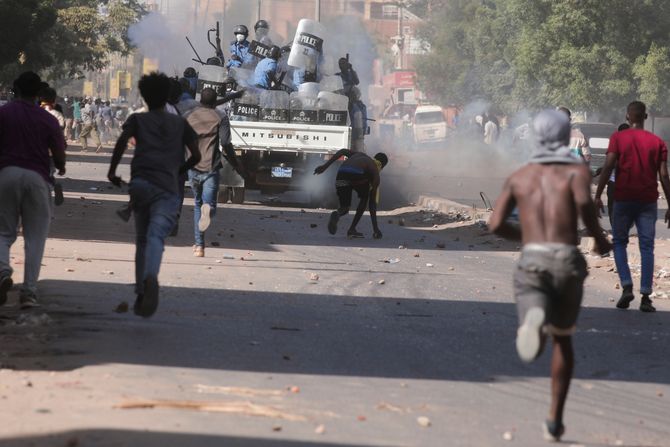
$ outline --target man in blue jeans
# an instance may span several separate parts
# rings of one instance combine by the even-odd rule
[[[640,292],[642,296],[639,309],[644,312],[656,312],[650,297],[652,292],[654,268],[654,250],[655,228],[658,210],[657,203],[659,197],[657,183],[659,178],[666,197],[670,197],[670,180],[667,164],[667,147],[663,140],[651,133],[644,130],[644,122],[647,117],[645,104],[636,100],[628,105],[627,112],[627,120],[630,124],[631,128],[614,133],[610,139],[605,165],[601,174],[595,197],[598,208],[604,210],[601,196],[614,168],[616,168],[616,184],[612,217],[612,229],[615,261],[623,292],[616,306],[621,309],[627,309],[635,297],[633,291],[633,283],[627,257],[627,247],[629,240],[629,232],[634,223],[637,229],[641,259],[641,277]],[[665,213],[665,222],[670,224],[670,209]]]
[[[138,85],[141,94],[150,111],[131,115],[123,125],[123,130],[115,146],[107,178],[117,186],[121,186],[121,178],[116,175],[116,169],[131,137],[135,137],[136,145],[131,165],[131,178],[129,189],[136,230],[136,289],[137,297],[134,308],[135,314],[148,318],[156,311],[158,304],[158,277],[165,240],[175,225],[180,201],[178,183],[179,176],[200,161],[200,154],[197,144],[197,135],[183,117],[166,112],[165,108],[170,88],[169,78],[161,73],[154,72],[141,78]],[[191,156],[184,162],[184,146],[190,150]]]
[[[204,257],[205,237],[205,232],[210,225],[211,219],[215,215],[219,185],[219,171],[221,167],[222,155],[227,159],[236,170],[241,171],[241,165],[238,161],[231,140],[230,124],[227,115],[220,113],[215,109],[217,102],[217,94],[212,88],[204,88],[201,93],[201,106],[190,110],[184,116],[198,136],[198,144],[201,155],[201,161],[189,171],[188,174],[195,200],[194,215],[194,234],[195,238],[194,251],[194,257]],[[224,155],[219,148],[223,149]]]

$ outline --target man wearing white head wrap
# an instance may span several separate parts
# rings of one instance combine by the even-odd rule
[[[536,147],[531,160],[508,178],[498,199],[489,223],[490,230],[503,237],[522,241],[523,247],[518,266],[514,276],[514,285],[520,325],[517,332],[516,347],[521,359],[529,363],[540,355],[547,335],[552,337],[553,349],[551,370],[552,386],[552,400],[549,416],[544,425],[546,439],[558,441],[564,432],[563,412],[574,365],[571,335],[574,330],[582,298],[584,280],[587,274],[586,263],[577,247],[578,239],[577,226],[579,216],[595,239],[597,253],[606,254],[611,247],[598,222],[596,209],[590,193],[591,175],[586,165],[569,154],[568,144],[570,133],[569,119],[559,112],[548,110],[540,113],[533,124]],[[518,207],[520,227],[510,224],[506,218]]]

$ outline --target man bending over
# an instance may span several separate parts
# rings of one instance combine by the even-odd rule
[[[329,220],[328,229],[331,234],[335,234],[337,230],[337,224],[340,217],[348,214],[351,204],[353,191],[357,192],[359,199],[359,203],[353,220],[347,234],[348,238],[362,238],[363,234],[357,231],[356,227],[369,204],[369,208],[373,229],[373,237],[381,240],[382,234],[378,227],[376,214],[377,204],[377,194],[380,183],[380,172],[388,162],[388,157],[383,153],[378,153],[372,158],[362,152],[353,152],[347,149],[343,149],[338,152],[324,164],[315,169],[314,174],[322,174],[337,160],[346,155],[347,159],[339,168],[336,179],[336,189],[340,205],[338,210],[332,212]]]

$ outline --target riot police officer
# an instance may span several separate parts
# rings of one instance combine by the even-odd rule
[[[237,68],[252,63],[253,57],[249,52],[250,44],[247,39],[248,35],[248,28],[244,25],[238,25],[234,28],[233,32],[235,36],[235,41],[231,42],[230,49],[231,56],[226,66],[228,68]]]
[[[265,89],[272,89],[275,85],[278,68],[278,62],[281,56],[281,49],[277,46],[272,46],[267,57],[259,62],[255,70],[254,77],[254,83],[257,87]]]
[[[267,46],[272,45],[272,41],[269,36],[269,32],[270,28],[269,23],[265,20],[262,19],[257,21],[254,27],[256,39],[259,42]]]

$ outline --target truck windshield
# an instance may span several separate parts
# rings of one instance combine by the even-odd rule
[[[444,116],[442,112],[436,111],[434,112],[430,112],[416,113],[415,118],[415,124],[429,124],[440,123],[445,121]]]

